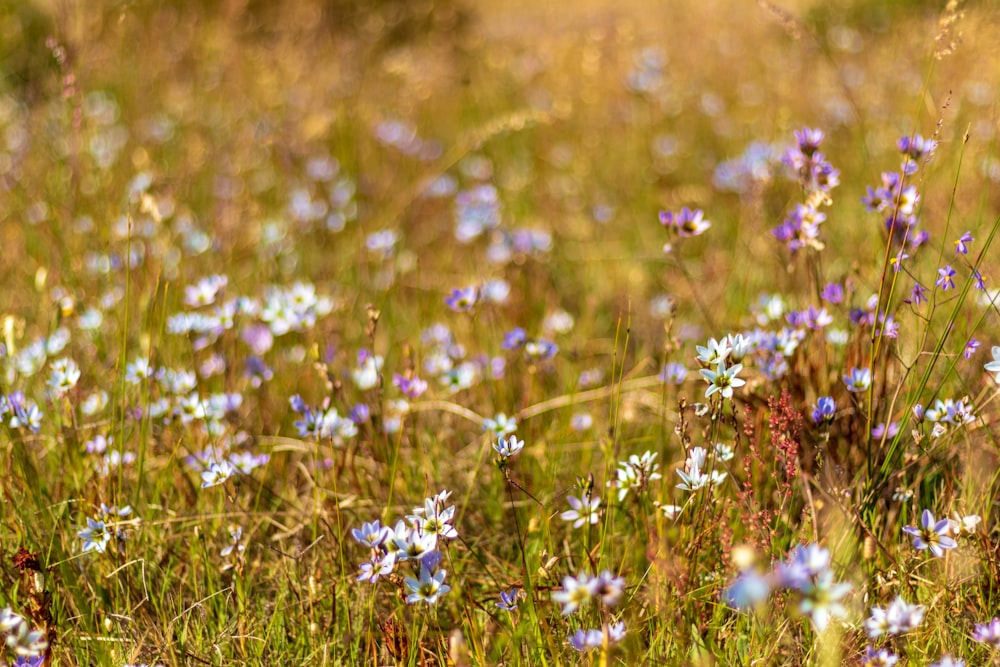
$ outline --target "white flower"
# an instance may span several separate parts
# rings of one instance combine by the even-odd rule
[[[563,579],[563,590],[557,591],[552,594],[552,601],[563,605],[562,614],[569,615],[596,595],[597,579],[591,577],[584,572],[576,578],[568,576]]]
[[[601,502],[601,498],[592,498],[585,494],[579,499],[573,496],[568,496],[568,501],[573,509],[563,512],[560,516],[563,520],[572,521],[574,528],[579,528],[587,523],[592,524],[596,524],[599,520],[599,506]]]
[[[202,488],[206,488],[222,484],[232,476],[235,470],[233,466],[226,460],[217,461],[210,462],[208,469],[201,473],[203,481]]]
[[[996,373],[993,381],[1000,383],[1000,346],[993,346],[991,352],[993,359],[984,365],[985,370],[990,373]]]

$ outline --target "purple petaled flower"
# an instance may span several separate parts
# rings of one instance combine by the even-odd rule
[[[955,286],[953,279],[957,272],[949,265],[938,269],[939,276],[935,283],[935,285],[946,291],[954,288]]]
[[[844,296],[844,291],[842,286],[837,283],[828,283],[823,289],[820,295],[822,299],[830,303],[837,304],[842,303]]]
[[[528,340],[525,328],[517,327],[504,334],[504,338],[501,347],[506,350],[518,349],[526,344]]]
[[[475,285],[463,288],[455,288],[449,296],[445,298],[445,302],[453,311],[460,312],[466,312],[472,310],[478,299],[478,289]]]
[[[660,211],[659,218],[661,224],[676,231],[680,237],[685,238],[697,236],[701,234],[711,226],[710,222],[704,219],[704,214],[702,210],[698,209],[691,210],[687,207],[683,207],[679,214],[667,211]]]
[[[507,591],[500,591],[500,601],[496,603],[496,606],[501,609],[508,611],[515,611],[518,607],[518,603],[523,594],[522,590],[515,587]]]
[[[603,643],[603,634],[601,630],[597,629],[593,629],[587,630],[579,629],[569,637],[569,643],[577,651],[582,652],[601,647]]]
[[[875,440],[881,440],[884,438],[894,438],[899,432],[899,422],[891,422],[887,427],[885,423],[880,422],[871,432],[871,437]]]
[[[958,239],[954,243],[956,249],[956,253],[964,255],[968,254],[968,244],[972,242],[974,238],[968,230]]]
[[[667,383],[678,385],[682,384],[686,379],[688,371],[681,363],[671,362],[664,365],[660,375],[660,379]]]
[[[979,270],[974,270],[972,276],[974,283],[975,288],[980,291],[986,291],[985,278],[981,274]]]
[[[928,301],[927,294],[927,289],[918,282],[916,282],[912,289],[909,301],[915,305]]]
[[[901,248],[897,254],[890,259],[890,263],[894,272],[897,273],[901,270],[902,266],[904,260],[909,258],[911,256]]]
[[[989,623],[983,624],[976,624],[972,633],[972,638],[976,641],[990,645],[995,649],[1000,649],[1000,618],[994,617]]]
[[[753,568],[743,572],[723,590],[722,597],[726,604],[732,608],[742,610],[747,610],[766,600],[771,591],[772,583],[769,579]]]
[[[969,339],[965,346],[964,350],[963,355],[966,360],[970,359],[976,350],[980,345],[979,341],[973,337]]]
[[[795,137],[800,151],[807,156],[811,155],[817,151],[825,136],[823,130],[806,127],[801,128],[803,129],[792,131]]]
[[[849,373],[842,378],[849,392],[860,392],[867,391],[871,385],[872,377],[870,369],[866,368],[852,368]]]
[[[937,146],[937,141],[930,139],[924,139],[919,133],[911,137],[907,136],[901,137],[898,141],[897,145],[901,153],[907,156],[915,162],[925,157],[929,157],[935,150]]]
[[[898,663],[898,656],[897,656],[887,649],[875,649],[874,646],[868,645],[865,652],[862,657],[861,667],[892,667]]]
[[[930,239],[930,234],[925,230],[920,230],[915,234],[911,237],[910,244],[911,249],[915,249],[926,243]]]
[[[394,374],[393,379],[393,385],[399,388],[402,394],[411,399],[415,399],[422,395],[428,388],[428,384],[417,376],[409,377],[399,374]]]
[[[370,409],[366,404],[360,403],[352,407],[348,415],[349,419],[356,425],[360,425],[368,421],[369,421],[371,414]]]
[[[836,410],[836,405],[834,399],[829,396],[819,397],[812,413],[812,418],[815,424],[819,424],[832,422],[834,418]]]
[[[920,527],[904,526],[903,531],[914,537],[913,546],[919,550],[929,549],[935,557],[942,557],[945,550],[957,548],[957,543],[949,535],[950,522],[947,518],[936,521],[929,508],[922,511]]]

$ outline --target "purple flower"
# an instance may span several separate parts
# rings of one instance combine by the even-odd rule
[[[400,374],[394,374],[393,379],[393,385],[400,389],[401,393],[411,399],[416,399],[426,391],[428,387],[427,382],[416,376],[409,378]]]
[[[755,569],[751,569],[741,573],[722,593],[723,599],[727,605],[734,609],[745,610],[753,607],[767,599],[771,590],[771,581]]]
[[[901,153],[907,156],[915,162],[925,157],[929,157],[935,150],[937,146],[937,141],[930,139],[924,139],[920,134],[916,134],[912,138],[907,136],[901,137],[898,141],[897,145]]]
[[[680,363],[672,362],[664,365],[660,375],[660,379],[667,383],[678,385],[682,384],[687,376],[688,372],[686,368]]]
[[[935,285],[946,291],[955,287],[954,281],[953,279],[957,272],[949,265],[938,269],[939,276],[935,283]]]
[[[830,303],[837,304],[842,303],[844,296],[844,291],[841,285],[837,283],[828,283],[823,289],[820,295],[822,299]]]
[[[918,282],[916,282],[913,287],[911,292],[910,301],[911,302],[916,305],[928,301],[927,294],[927,289]]]
[[[870,369],[866,368],[852,368],[849,373],[842,378],[849,392],[863,392],[868,390],[871,385],[872,377]]]
[[[660,211],[659,218],[661,224],[676,231],[680,237],[685,238],[697,236],[701,234],[711,226],[710,222],[704,219],[704,214],[702,210],[683,207],[679,214],[666,211]]]
[[[825,136],[822,130],[805,127],[800,130],[792,131],[797,141],[799,151],[806,156],[811,156],[817,151]]]
[[[815,424],[828,423],[833,421],[836,410],[836,405],[833,398],[829,396],[819,397],[812,413],[812,418]]]
[[[500,591],[500,601],[496,603],[496,606],[501,609],[508,611],[515,611],[518,607],[518,603],[520,598],[523,594],[521,590],[515,587],[507,591]]]
[[[973,337],[969,339],[969,340],[965,346],[963,355],[966,360],[970,359],[974,353],[976,349],[980,346],[980,342]]]
[[[885,423],[879,423],[876,427],[872,429],[871,437],[876,440],[881,440],[884,438],[893,438],[899,433],[899,426],[898,422],[891,422],[887,427]]]
[[[947,518],[936,521],[929,508],[922,511],[920,527],[904,526],[903,531],[914,537],[913,546],[919,550],[929,549],[935,557],[943,556],[944,550],[957,548],[957,543],[948,535],[950,524]]]
[[[462,288],[455,288],[449,296],[445,298],[445,302],[453,311],[460,312],[466,312],[472,310],[476,303],[478,298],[478,288],[473,286]]]
[[[989,623],[983,624],[976,624],[971,637],[976,641],[990,645],[996,649],[1000,649],[1000,618],[994,617]]]
[[[956,253],[964,255],[968,254],[968,243],[971,243],[974,239],[967,230],[959,239],[954,242],[956,249]]]
[[[986,290],[985,279],[978,270],[974,270],[972,276],[974,281],[974,285],[977,290],[984,291]]]
[[[526,344],[528,338],[525,330],[519,326],[510,331],[506,332],[501,346],[503,349],[508,350],[518,349]]]

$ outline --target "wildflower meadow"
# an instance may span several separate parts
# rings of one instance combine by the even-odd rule
[[[969,0],[803,0],[540,3],[460,0],[96,0],[92,2],[0,0],[0,622],[0,667],[258,665],[866,665],[1000,666],[1000,93],[1000,5]]]

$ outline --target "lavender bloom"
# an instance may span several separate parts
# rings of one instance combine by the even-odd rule
[[[524,594],[522,590],[515,587],[507,591],[500,591],[500,601],[496,603],[496,606],[501,609],[508,611],[515,611],[518,607],[518,603],[520,599]]]
[[[804,155],[809,156],[814,155],[825,137],[823,130],[805,127],[800,130],[792,131],[797,141],[799,151]]]
[[[812,413],[812,418],[815,424],[829,423],[833,421],[836,410],[836,405],[834,399],[829,396],[819,397]]]
[[[903,531],[914,537],[913,546],[919,550],[929,549],[935,557],[943,556],[945,550],[957,548],[957,544],[954,539],[949,536],[950,522],[946,517],[937,522],[929,509],[924,509],[921,516],[921,524],[919,528],[911,526],[904,526]]]
[[[493,447],[502,459],[506,459],[519,453],[525,444],[523,440],[519,441],[513,434],[507,439],[500,437]]]
[[[898,657],[887,649],[876,649],[870,645],[866,647],[865,654],[862,656],[861,667],[893,667],[898,661]]]
[[[579,629],[569,637],[569,643],[577,651],[582,652],[601,647],[603,644],[603,632],[599,629],[593,629],[587,630]]]
[[[927,289],[918,282],[916,282],[912,289],[909,301],[916,305],[928,301],[927,293]]]
[[[828,283],[823,289],[820,296],[824,300],[830,303],[837,304],[842,303],[844,296],[844,291],[842,286],[837,283]]]
[[[892,422],[887,427],[885,423],[880,422],[877,426],[872,429],[871,433],[871,437],[876,440],[881,440],[884,438],[893,438],[899,433],[899,426],[898,422]]]
[[[980,345],[979,341],[973,337],[969,339],[964,348],[963,355],[966,360],[970,359],[976,350]]]
[[[426,566],[421,564],[420,579],[407,578],[403,581],[411,593],[406,599],[407,603],[412,604],[423,601],[430,605],[436,603],[439,597],[447,593],[452,588],[443,583],[446,575],[446,570],[439,570],[432,575]]]
[[[351,533],[353,538],[360,544],[373,549],[378,547],[387,541],[390,537],[392,533],[391,529],[387,526],[383,527],[378,520],[370,523],[363,523],[361,529],[352,529]]]
[[[580,500],[573,496],[568,496],[568,501],[572,508],[560,514],[560,518],[566,521],[573,521],[573,528],[579,528],[588,523],[592,525],[598,523],[600,511],[599,508],[601,502],[601,498],[591,498],[588,494],[583,494]]]
[[[972,242],[975,238],[971,236],[971,233],[967,231],[958,239],[954,243],[956,250],[956,254],[966,255],[968,252],[968,244]]]
[[[444,299],[449,308],[456,312],[466,312],[472,310],[478,299],[478,288],[474,286],[462,288],[455,288],[449,296]]]
[[[680,363],[672,362],[664,365],[660,375],[660,379],[667,383],[678,385],[682,384],[686,378],[688,373],[687,369]]]
[[[1000,618],[995,617],[989,623],[983,624],[976,624],[972,633],[972,637],[975,641],[987,644],[996,649],[1000,649]]]
[[[944,655],[938,662],[931,663],[930,667],[966,667],[966,663],[960,659],[955,659],[948,655]]]
[[[944,291],[945,291],[955,288],[955,284],[953,279],[957,272],[949,265],[938,269],[939,278],[934,283]]]
[[[908,136],[901,137],[896,144],[901,152],[915,162],[925,157],[929,158],[937,148],[938,142],[932,139],[924,139],[920,134],[916,134],[912,138]]]
[[[512,350],[517,349],[523,346],[527,343],[528,339],[526,332],[522,327],[517,327],[505,333],[501,347],[506,350]]]
[[[923,622],[925,611],[925,606],[907,603],[901,596],[897,596],[887,608],[873,607],[871,611],[871,616],[864,622],[869,638],[875,639],[883,635],[897,636],[907,633],[917,628]]]
[[[870,369],[866,368],[852,368],[849,374],[842,377],[848,391],[856,393],[866,391],[870,388],[872,379]]]
[[[699,209],[692,210],[684,206],[680,213],[676,213],[665,211],[661,211],[659,215],[659,219],[662,225],[675,231],[682,238],[687,238],[697,236],[701,234],[711,226],[710,222],[704,219],[703,211]]]
[[[393,385],[400,389],[402,394],[411,399],[415,399],[422,395],[428,388],[427,382],[416,376],[409,377],[399,374],[393,374]]]
[[[747,610],[766,600],[771,591],[771,581],[756,570],[748,570],[741,573],[722,593],[723,600],[732,608],[740,610]]]

